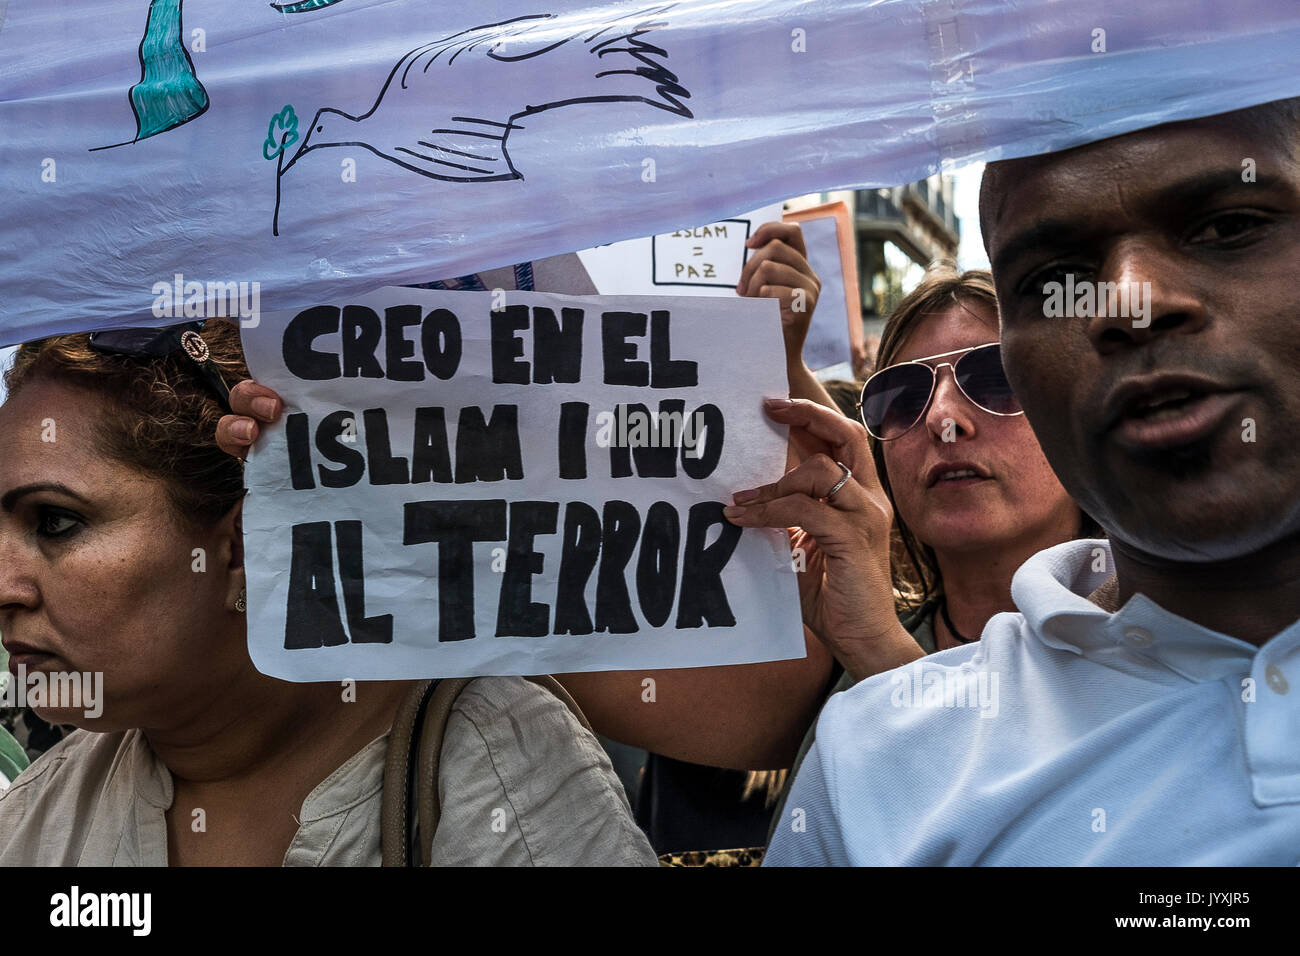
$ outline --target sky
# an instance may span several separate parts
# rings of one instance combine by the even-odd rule
[[[978,203],[979,187],[985,164],[978,163],[958,169],[954,175],[954,210],[961,222],[961,234],[957,257],[959,269],[989,269],[989,263],[982,242],[978,217]]]

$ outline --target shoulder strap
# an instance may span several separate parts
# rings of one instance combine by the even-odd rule
[[[438,788],[441,749],[449,716],[459,693],[476,678],[456,678],[420,682],[412,691],[399,710],[391,731],[383,782],[381,839],[383,866],[420,866],[430,859],[441,810]],[[553,677],[544,675],[526,678],[547,690],[564,703],[582,726],[590,732],[591,726],[575,701]]]
[[[412,791],[415,780],[412,763],[412,744],[418,742],[418,731],[425,708],[439,681],[427,679],[414,686],[399,708],[390,731],[384,771],[381,801],[381,835],[382,865],[386,867],[401,867],[407,865],[408,853],[409,808],[412,804]]]

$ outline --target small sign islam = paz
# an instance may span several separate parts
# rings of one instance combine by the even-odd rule
[[[393,287],[268,317],[242,333],[253,376],[285,397],[286,411],[248,461],[245,516],[250,654],[261,672],[288,680],[399,679],[719,665],[803,657],[804,646],[797,591],[785,533],[734,527],[721,515],[733,492],[773,481],[785,470],[786,432],[763,415],[762,398],[788,394],[776,300],[433,291]],[[737,342],[745,342],[745,362],[736,361]]]

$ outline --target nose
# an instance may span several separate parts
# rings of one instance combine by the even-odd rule
[[[1116,245],[1098,273],[1097,307],[1088,325],[1088,334],[1095,351],[1104,355],[1129,348],[1145,346],[1167,334],[1195,334],[1209,323],[1205,304],[1194,283],[1171,254],[1144,239],[1131,239]]]
[[[946,442],[972,437],[975,431],[974,408],[957,386],[951,365],[943,364],[937,370],[934,394],[926,416],[926,426],[936,440]]]
[[[13,532],[0,525],[0,625],[15,611],[34,608],[39,599],[39,592],[34,579],[30,572],[30,561],[23,559],[20,544]],[[1,635],[4,627],[0,627]]]

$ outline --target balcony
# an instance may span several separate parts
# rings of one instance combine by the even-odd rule
[[[915,184],[884,189],[857,190],[855,194],[856,205],[855,226],[859,243],[889,241],[900,247],[917,263],[924,265],[937,258],[951,258],[955,256],[959,241],[959,224],[954,212],[940,190],[932,189],[929,182],[924,180]]]

